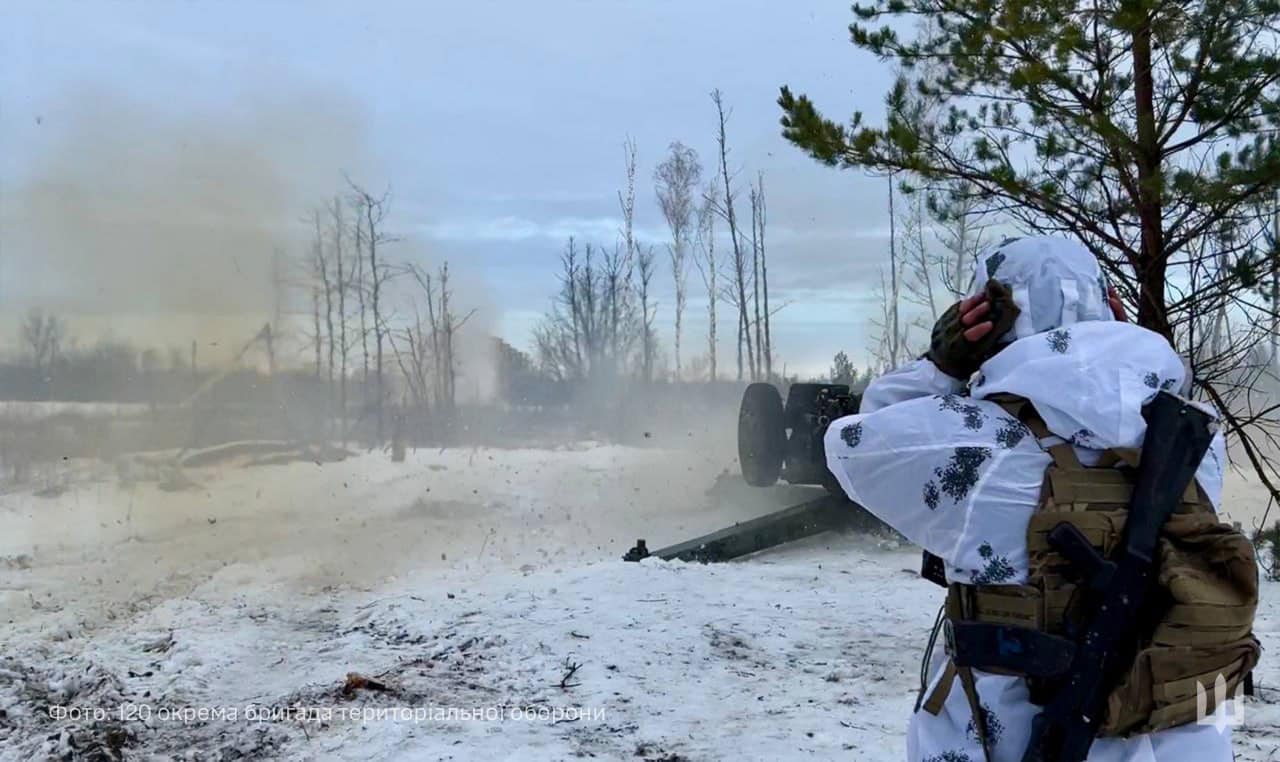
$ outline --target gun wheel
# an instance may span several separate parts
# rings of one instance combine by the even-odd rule
[[[746,482],[752,486],[763,487],[771,486],[777,482],[781,474],[786,443],[785,420],[781,397],[776,387],[767,383],[755,383],[748,386],[744,393],[740,409],[738,428],[738,453],[743,476]]]

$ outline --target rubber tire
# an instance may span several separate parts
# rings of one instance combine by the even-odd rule
[[[745,391],[741,403],[738,426],[738,454],[743,477],[749,485],[757,487],[768,487],[776,484],[781,474],[786,444],[785,418],[781,397],[777,388],[767,383],[752,383]]]

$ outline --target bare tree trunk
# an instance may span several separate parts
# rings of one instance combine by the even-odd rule
[[[455,335],[476,312],[475,308],[460,318],[453,313],[452,292],[449,286],[450,275],[448,262],[444,262],[439,271],[439,309],[432,312],[434,342],[437,347],[437,366],[442,384],[443,394],[442,405],[451,422],[457,409],[456,388],[458,369],[455,354]]]
[[[272,324],[276,332],[280,330],[283,320],[283,313],[287,282],[285,277],[284,266],[284,258],[279,248],[273,250],[272,259],[272,276],[273,310]]]
[[[456,410],[456,368],[453,341],[455,328],[449,302],[450,293],[447,288],[448,275],[446,263],[441,272],[442,287],[441,292],[441,310],[443,318],[445,350],[444,350],[447,407],[452,417]]]
[[[437,306],[430,311],[433,328],[433,339],[439,400],[438,407],[444,413],[447,420],[452,421],[454,406],[452,386],[452,347],[449,308],[449,278],[447,262],[438,271],[439,288]]]
[[[607,284],[606,297],[608,304],[609,321],[608,328],[609,335],[608,370],[610,377],[615,376],[621,371],[619,334],[618,329],[621,314],[620,293],[620,286],[622,279],[622,258],[625,254],[620,254],[616,246],[612,257],[606,257],[606,280]]]
[[[952,275],[951,281],[953,294],[960,294],[964,293],[967,272],[969,239],[968,221],[961,221],[957,230],[958,247],[954,253]]]
[[[436,314],[435,295],[432,284],[432,276],[428,273],[422,277],[423,288],[427,296],[428,316],[430,328],[431,393],[431,397],[437,410],[444,410],[445,388],[441,367],[441,335],[439,322]]]
[[[766,206],[763,185],[763,171],[758,177],[758,189],[757,193],[758,205],[759,250],[761,282],[763,295],[764,309],[764,332],[763,345],[766,380],[772,381],[773,377],[772,368],[772,350],[768,288],[767,265],[765,246],[766,214]]]
[[[640,282],[641,317],[642,323],[642,377],[645,383],[651,382],[652,378],[653,356],[653,343],[652,316],[649,301],[649,288],[654,272],[654,254],[651,246],[638,252],[638,266]]]
[[[384,370],[384,339],[386,335],[387,325],[382,309],[382,290],[389,275],[386,265],[378,261],[378,245],[395,240],[379,230],[379,226],[386,217],[389,193],[385,191],[381,197],[374,197],[358,185],[348,180],[350,186],[360,200],[360,206],[364,213],[364,218],[369,267],[370,303],[375,341],[374,346],[374,384],[375,390],[376,436],[378,444],[385,441],[385,404],[386,392]]]
[[[329,387],[327,397],[331,406],[334,383],[335,334],[333,320],[333,285],[329,275],[329,265],[324,253],[324,245],[320,209],[314,209],[313,216],[315,239],[313,249],[315,273],[319,277],[324,301],[327,353],[327,370]]]
[[[963,297],[969,288],[977,256],[983,245],[983,227],[973,221],[978,209],[976,195],[972,186],[966,183],[950,183],[942,203],[932,210],[933,220],[939,227],[937,237],[947,253],[940,255],[937,264],[945,291],[944,298],[950,300]]]
[[[717,139],[720,173],[723,184],[724,201],[721,212],[729,226],[730,236],[733,247],[735,282],[739,315],[738,326],[739,333],[738,352],[738,381],[743,380],[744,369],[742,353],[745,345],[749,365],[754,365],[752,341],[747,312],[745,259],[742,249],[742,244],[737,227],[730,173],[728,167],[728,152],[726,130],[726,118],[721,92],[717,89],[713,91],[711,96],[717,110],[718,118],[718,128]]]
[[[375,381],[377,429],[377,439],[380,444],[384,438],[384,403],[385,393],[383,371],[383,335],[384,325],[380,309],[380,300],[382,280],[379,274],[377,256],[377,242],[371,212],[368,218],[370,232],[369,245],[369,259],[371,279],[372,314],[374,326],[376,359],[375,366]]]
[[[938,315],[938,307],[933,286],[933,268],[931,267],[924,237],[924,212],[921,199],[917,197],[913,216],[915,220],[915,231],[916,240],[914,244],[919,261],[920,272],[923,283],[924,293],[923,297],[929,308],[932,322],[936,322]]]
[[[938,319],[939,309],[934,281],[938,276],[945,282],[948,278],[949,260],[943,257],[936,257],[930,254],[925,239],[926,220],[922,194],[908,197],[907,212],[903,226],[903,246],[898,250],[901,261],[900,280],[905,291],[904,298],[908,301],[924,308],[926,314],[916,322],[927,330]]]
[[[269,374],[274,376],[276,368],[276,361],[272,325],[271,323],[266,323],[263,328],[261,334],[263,336],[268,357],[268,362]],[[155,402],[153,396],[152,403],[153,411]]]
[[[341,440],[345,445],[347,437],[347,363],[348,353],[346,296],[349,286],[343,242],[346,226],[343,200],[335,196],[331,209],[334,233],[334,255],[337,273],[339,329],[339,353],[340,357],[339,378],[339,401],[338,406]]]
[[[578,297],[578,284],[579,272],[574,238],[570,236],[566,252],[563,258],[566,282],[568,286],[568,300],[572,330],[572,351],[579,374],[585,376],[582,333],[585,320]]]
[[[708,331],[709,371],[709,381],[714,382],[718,380],[717,359],[717,303],[719,296],[719,285],[717,281],[717,260],[714,243],[715,237],[714,222],[715,216],[711,208],[711,189],[709,189],[703,213],[704,217],[699,226],[705,231],[704,242],[706,253],[706,269],[698,268],[703,271],[704,284],[707,290],[709,327]]]
[[[618,193],[623,223],[623,234],[624,250],[621,260],[616,250],[612,259],[607,261],[609,285],[608,293],[610,314],[610,336],[611,374],[616,374],[622,370],[623,353],[622,338],[619,333],[621,321],[625,314],[631,281],[631,272],[636,256],[636,244],[634,234],[635,185],[636,165],[636,145],[629,137],[624,144],[626,189]]]
[[[753,359],[752,370],[752,380],[760,380],[760,366],[763,361],[763,348],[761,344],[760,280],[760,247],[758,233],[759,200],[755,188],[751,190],[752,228],[752,270],[754,321],[754,328],[758,351]]]
[[[675,381],[681,381],[683,376],[681,354],[681,343],[683,326],[682,322],[686,299],[684,283],[679,283],[676,288],[675,301],[674,349],[675,369]],[[683,265],[683,254],[679,260]]]
[[[443,353],[442,359],[445,396],[445,406],[451,421],[456,409],[456,370],[453,351],[453,336],[455,328],[451,311],[450,302],[449,278],[448,263],[441,265],[440,274],[440,314],[442,327]]]
[[[445,391],[443,384],[441,341],[441,327],[437,318],[436,291],[433,282],[433,275],[414,263],[410,263],[403,269],[418,285],[426,299],[430,334],[423,323],[417,299],[413,300],[414,322],[405,332],[409,339],[408,346],[412,366],[407,369],[402,361],[391,332],[387,334],[413,395],[415,407],[424,413],[430,411],[433,402],[436,411],[446,412]],[[447,271],[445,281],[447,289]]]
[[[890,292],[887,297],[890,301],[888,358],[890,369],[897,367],[899,362],[899,342],[900,338],[899,317],[899,282],[897,270],[896,225],[895,215],[894,192],[894,177],[891,172],[889,179],[890,250],[891,268]]]
[[[607,300],[607,294],[598,295],[596,280],[597,274],[593,264],[593,246],[589,243],[585,246],[584,261],[580,291],[582,299],[580,309],[584,318],[583,336],[588,374],[593,377],[600,372],[604,364],[603,357],[608,338],[608,330],[607,319],[607,303],[602,310],[598,302],[601,298]]]
[[[356,250],[356,267],[354,279],[354,284],[358,301],[359,317],[359,331],[362,349],[363,368],[362,373],[362,389],[366,396],[363,401],[367,403],[367,386],[369,376],[370,356],[368,344],[366,289],[364,270],[363,241],[363,206],[357,201],[355,242]]]
[[[668,157],[654,171],[656,197],[671,234],[670,256],[675,292],[675,329],[674,342],[675,380],[681,380],[683,376],[683,317],[687,302],[687,259],[690,249],[695,211],[694,191],[700,183],[702,170],[696,151],[676,142],[671,144]]]
[[[312,295],[315,365],[314,374],[317,379],[321,378],[322,368],[322,351],[323,335],[321,326],[320,293],[320,286],[313,286]],[[194,368],[195,343],[193,342],[192,356]]]

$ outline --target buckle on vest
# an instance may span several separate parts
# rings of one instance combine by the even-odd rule
[[[955,633],[952,621],[949,617],[943,620],[942,627],[944,650],[948,657],[954,658],[957,650],[956,647]]]

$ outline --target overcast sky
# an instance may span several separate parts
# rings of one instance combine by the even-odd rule
[[[665,232],[653,198],[652,170],[674,139],[694,146],[710,169],[715,114],[708,93],[718,86],[731,106],[731,163],[745,181],[763,170],[769,205],[771,299],[789,304],[775,317],[775,345],[791,369],[822,369],[838,349],[860,357],[868,344],[871,289],[887,250],[886,181],[820,166],[781,139],[776,101],[780,84],[808,93],[833,115],[878,114],[889,84],[888,67],[848,43],[848,0],[698,0],[366,3],[181,1],[59,2],[21,0],[10,5],[0,36],[0,308],[7,315],[40,304],[131,334],[145,323],[158,342],[183,344],[193,325],[233,325],[269,314],[271,252],[298,257],[303,215],[342,187],[342,173],[393,193],[391,226],[403,239],[390,256],[451,263],[490,328],[522,348],[553,294],[553,271],[567,236],[611,246],[617,237],[624,138],[635,139],[640,157],[637,222],[642,238],[660,244]],[[686,347],[703,347],[706,299],[691,299]],[[658,322],[671,324],[670,272],[663,268]],[[721,347],[723,367],[733,351],[728,340]]]

